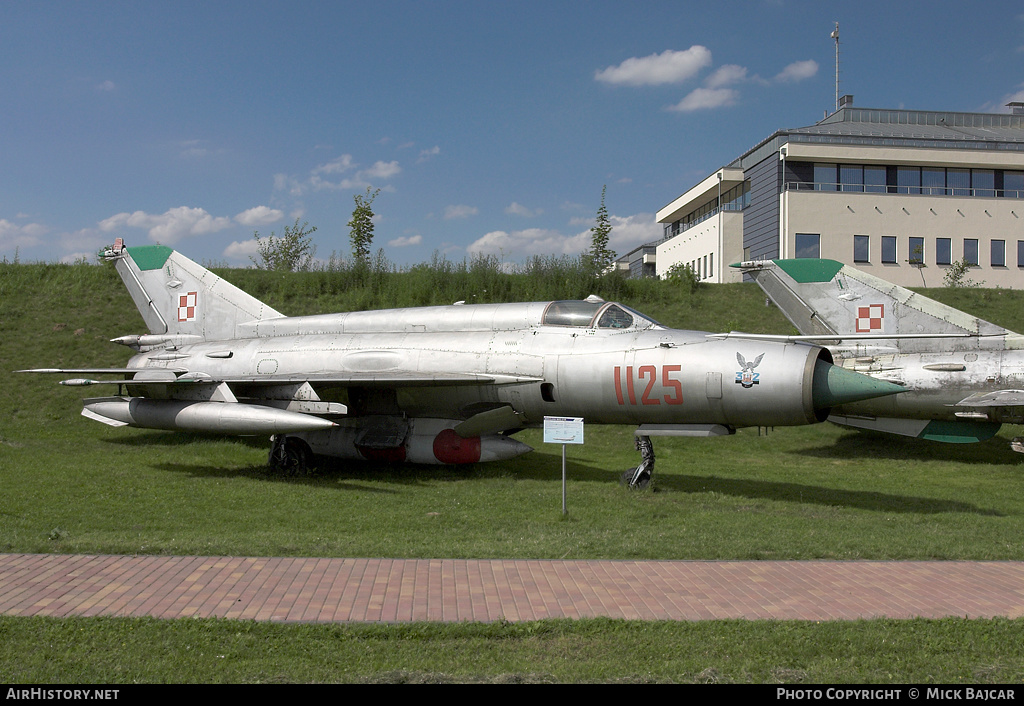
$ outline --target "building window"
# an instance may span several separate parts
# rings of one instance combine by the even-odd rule
[[[864,191],[864,180],[863,169],[862,165],[842,164],[839,167],[840,182],[842,191],[847,191],[860,192]]]
[[[831,191],[836,191],[838,187],[837,184],[837,165],[833,163],[814,163],[814,181],[816,190]]]
[[[1024,267],[1024,241],[1017,241],[1017,255],[1018,267]]]
[[[878,193],[921,194],[935,196],[963,196],[1024,198],[1024,170],[975,169],[959,167],[894,165],[868,165],[825,163],[808,163],[793,161],[786,164],[786,188]],[[723,208],[730,210],[731,196],[723,195]]]
[[[1002,195],[1006,197],[1017,198],[1024,198],[1024,172],[1005,171],[1003,175],[1003,188]]]
[[[899,166],[897,169],[897,192],[901,194],[921,194],[921,172],[919,167],[911,167]]]
[[[795,237],[796,241],[796,258],[812,258],[816,259],[820,257],[820,234],[815,234],[797,233]]]
[[[886,183],[887,171],[885,166],[878,166],[864,165],[864,191],[874,193],[886,193]]]
[[[929,195],[946,195],[945,183],[946,177],[944,167],[924,167],[922,170],[922,192]]]
[[[941,265],[950,265],[952,261],[951,256],[951,238],[937,238],[936,243],[936,264]]]
[[[896,236],[882,236],[881,241],[881,263],[897,263],[897,251]]]
[[[870,238],[866,235],[854,235],[854,263],[867,263],[871,260],[869,258],[870,248]]]
[[[950,187],[954,196],[971,196],[970,183],[970,169],[962,168],[947,168],[947,186]]]
[[[985,197],[993,197],[996,195],[995,186],[995,174],[994,170],[975,169],[972,172],[972,191],[974,196]]]
[[[964,259],[968,265],[974,266],[978,266],[979,262],[979,254],[978,239],[964,239]]]
[[[1005,267],[1005,240],[992,240],[990,247],[990,263],[992,267]]]
[[[920,265],[924,264],[925,251],[924,250],[924,237],[909,237],[908,262],[913,265]]]

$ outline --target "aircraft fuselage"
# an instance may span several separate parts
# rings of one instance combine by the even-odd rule
[[[128,367],[144,369],[187,369],[191,378],[227,379],[240,400],[250,392],[265,396],[264,376],[310,382],[321,400],[360,404],[350,393],[352,387],[368,392],[371,405],[377,389],[396,389],[396,406],[410,417],[424,416],[463,419],[482,406],[512,405],[526,425],[541,425],[545,416],[585,416],[589,423],[614,424],[667,423],[716,423],[734,427],[801,424],[814,422],[816,415],[811,393],[811,378],[822,349],[808,345],[723,341],[706,338],[704,333],[657,328],[642,331],[546,326],[494,331],[429,331],[279,335],[188,345],[171,352],[161,349],[134,356]],[[414,372],[426,378],[436,374],[436,386],[420,381],[396,385],[392,371]],[[495,379],[495,385],[446,383],[445,374]],[[331,383],[317,384],[317,377],[334,378],[347,375],[359,376],[360,383],[342,388]],[[151,397],[162,396],[158,385],[129,385],[129,393]],[[737,354],[751,361],[763,356],[745,383]]]

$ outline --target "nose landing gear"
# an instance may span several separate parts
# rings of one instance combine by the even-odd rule
[[[621,480],[631,488],[638,489],[647,488],[650,484],[655,461],[653,445],[649,436],[637,435],[635,443],[636,449],[640,451],[642,460],[639,466],[624,473]]]

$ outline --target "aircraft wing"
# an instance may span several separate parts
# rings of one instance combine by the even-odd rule
[[[278,430],[286,423],[292,429],[307,430],[333,423],[308,415],[343,416],[349,413],[348,405],[330,401],[322,401],[318,393],[328,388],[358,388],[381,391],[415,387],[479,386],[539,382],[541,378],[493,374],[399,371],[227,376],[216,377],[199,373],[171,369],[83,368],[79,369],[37,369],[18,372],[80,374],[91,375],[104,374],[122,376],[118,379],[73,378],[61,381],[62,385],[77,386],[108,385],[155,385],[166,389],[159,397],[169,396],[170,413],[180,425],[177,415],[185,413],[185,406],[195,402],[196,428],[205,429],[211,428],[237,430],[261,429],[269,425]],[[477,414],[460,424],[457,433],[470,436],[523,427],[522,421],[511,408],[502,407]],[[91,419],[115,426],[127,425],[131,420],[124,417],[126,406],[130,411],[130,402],[123,398],[98,398],[86,401],[82,414]],[[200,408],[207,403],[239,403],[238,393],[246,403],[229,405],[235,414],[228,422],[220,418],[228,405]],[[172,423],[161,417],[163,423]]]
[[[184,369],[146,368],[89,368],[67,369],[47,368],[17,371],[32,373],[55,374],[102,375],[134,375],[130,378],[99,380],[84,378],[64,380],[60,384],[74,386],[85,386],[101,384],[218,384],[222,383],[264,386],[291,385],[305,383],[334,387],[372,387],[383,388],[509,384],[539,382],[543,380],[535,377],[492,374],[403,371],[348,372],[330,373],[256,375],[215,377],[200,373],[193,374]]]
[[[129,368],[41,368],[15,371],[21,373],[80,375],[119,375],[120,379],[102,380],[96,380],[89,378],[77,378],[62,380],[60,384],[70,386],[85,386],[97,384],[124,384],[128,382],[175,382],[179,374],[187,373],[186,369],[151,369]]]
[[[146,369],[136,368],[41,368],[37,369],[29,369],[16,371],[14,372],[45,374],[135,374]],[[167,370],[173,373],[181,373],[188,372],[184,369],[158,369],[161,370]]]
[[[954,406],[979,407],[1013,407],[1024,406],[1024,390],[1007,389],[990,392],[972,394],[959,402]]]
[[[374,387],[383,388],[509,384],[541,382],[539,377],[466,373],[427,373],[411,371],[384,371],[379,372],[328,373],[316,374],[232,376],[218,381],[230,384],[263,385],[277,385],[307,382],[313,385],[319,385],[341,387]],[[194,382],[212,382],[198,376]],[[193,381],[184,376],[178,381],[186,382]]]
[[[956,412],[956,416],[962,418],[979,419],[983,418],[1005,423],[1019,424],[1024,422],[1024,390],[1009,389],[986,392],[979,392],[969,396],[952,406],[956,408],[968,408],[962,412]]]
[[[846,415],[830,414],[828,421],[841,426],[864,430],[869,430],[947,443],[974,443],[991,439],[999,430],[1002,423],[979,419],[940,420]]]
[[[845,340],[888,340],[942,338],[963,338],[978,337],[984,335],[966,332],[954,333],[923,333],[901,334],[859,334],[855,333],[835,334],[793,335],[756,334],[732,331],[727,333],[709,334],[707,338],[728,339],[760,340],[782,342],[841,342]]]

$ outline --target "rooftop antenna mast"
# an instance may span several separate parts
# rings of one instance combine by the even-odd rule
[[[839,23],[835,22],[835,28],[830,36],[835,40],[835,110],[839,111]]]

